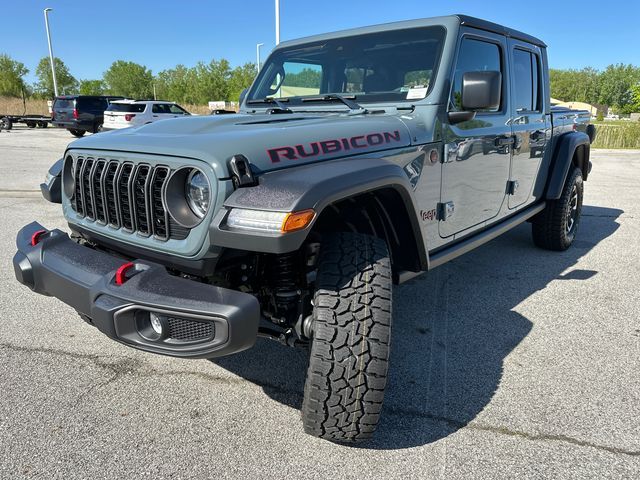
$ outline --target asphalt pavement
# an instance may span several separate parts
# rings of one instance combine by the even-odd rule
[[[0,369],[0,478],[123,479],[152,478],[204,479],[209,478],[382,479],[640,478],[640,151],[593,151],[593,171],[585,187],[585,206],[577,240],[572,249],[558,254],[534,248],[527,223],[486,245],[395,290],[392,364],[382,420],[374,440],[358,447],[338,446],[303,434],[299,411],[307,361],[305,352],[263,340],[246,352],[213,361],[175,359],[139,352],[115,343],[81,320],[72,309],[51,298],[36,295],[15,281],[11,262],[17,229],[35,219],[47,227],[67,229],[59,207],[43,201],[37,188],[50,166],[73,138],[65,130],[17,128],[0,134]]]

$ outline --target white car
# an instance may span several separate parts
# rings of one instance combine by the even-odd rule
[[[111,102],[104,114],[103,130],[111,130],[143,125],[164,119],[188,116],[191,114],[175,103],[171,102],[161,101],[125,100],[118,100]]]

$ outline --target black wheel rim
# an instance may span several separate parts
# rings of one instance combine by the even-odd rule
[[[574,184],[571,193],[567,214],[566,233],[571,234],[575,228],[577,223],[578,211],[578,190],[577,185]]]

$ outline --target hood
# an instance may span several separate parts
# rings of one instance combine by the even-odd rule
[[[228,115],[200,116],[165,120],[135,128],[110,131],[83,138],[72,143],[69,148],[75,148],[124,151],[195,158],[211,164],[219,178],[229,177],[227,162],[234,155],[244,155],[259,172],[290,167],[316,161],[358,155],[411,145],[411,137],[406,125],[397,114],[374,114],[360,115],[338,114],[226,114]]]

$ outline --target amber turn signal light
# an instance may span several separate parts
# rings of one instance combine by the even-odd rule
[[[286,233],[295,231],[303,229],[309,225],[313,219],[315,215],[315,211],[311,209],[301,211],[288,213],[282,225],[281,231]]]

